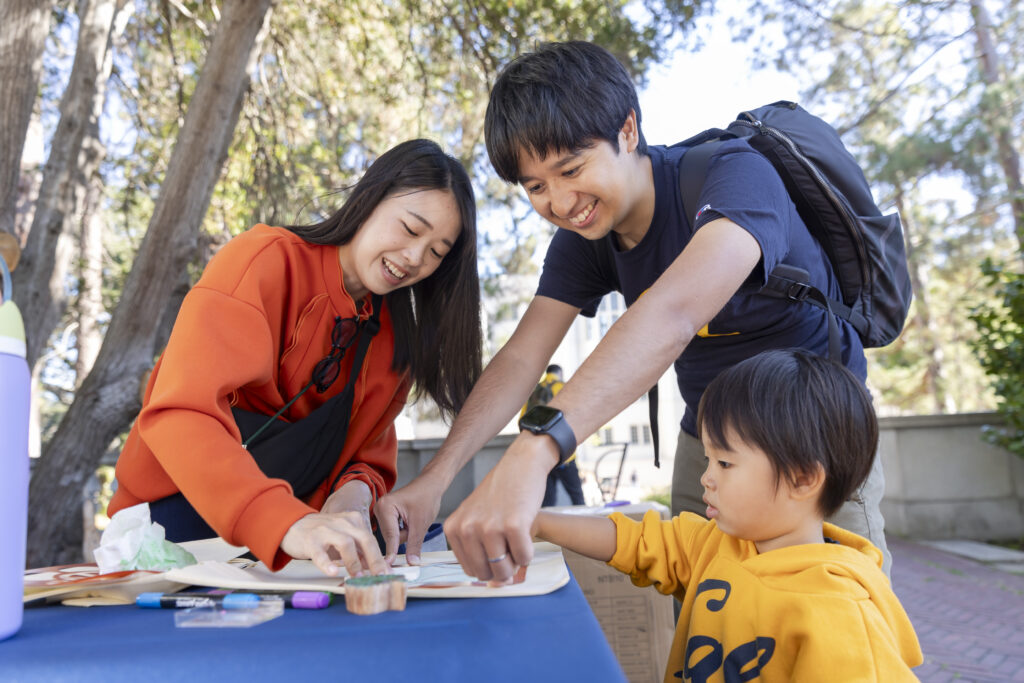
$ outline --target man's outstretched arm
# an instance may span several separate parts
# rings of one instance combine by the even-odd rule
[[[488,364],[454,422],[448,436],[436,454],[413,481],[379,500],[374,509],[386,546],[386,559],[393,560],[400,542],[399,518],[407,527],[406,555],[413,564],[417,562],[426,529],[437,516],[442,495],[465,464],[517,414],[578,313],[580,309],[546,297],[535,297],[509,340]]]
[[[727,219],[718,219],[702,227],[672,265],[611,329],[550,405],[561,410],[579,443],[647,391],[683,351],[695,334],[720,310],[754,269],[761,256],[760,247],[751,234]],[[532,559],[531,528],[542,501],[547,474],[558,462],[558,451],[553,439],[524,432],[516,439],[493,470],[445,523],[446,537],[467,574],[483,579],[505,580]]]

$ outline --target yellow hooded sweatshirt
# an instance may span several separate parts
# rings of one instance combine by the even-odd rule
[[[637,586],[654,585],[659,592],[674,595],[683,602],[664,680],[701,682],[776,681],[870,681],[884,683],[918,680],[910,670],[924,661],[913,626],[880,568],[882,554],[865,538],[826,523],[823,534],[838,543],[796,545],[759,554],[754,543],[724,534],[715,523],[688,512],[663,522],[655,511],[649,511],[640,523],[615,512],[611,517],[617,528],[617,551],[608,564],[629,575]]]

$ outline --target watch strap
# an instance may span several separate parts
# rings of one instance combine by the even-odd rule
[[[565,418],[563,413],[559,410],[557,417],[546,426],[546,428],[529,424],[524,424],[524,419],[528,417],[529,410],[520,421],[520,429],[529,431],[535,434],[545,434],[554,440],[559,450],[559,458],[558,465],[560,466],[566,463],[576,450],[577,442],[575,434]]]

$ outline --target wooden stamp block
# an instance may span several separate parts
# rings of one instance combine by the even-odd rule
[[[401,611],[405,610],[407,590],[404,576],[392,575],[369,576],[349,578],[345,582],[345,601],[346,609],[351,613],[364,615],[377,614],[388,610]]]

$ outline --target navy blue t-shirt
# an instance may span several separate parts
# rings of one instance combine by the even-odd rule
[[[724,216],[750,233],[760,245],[762,258],[748,279],[705,328],[697,334],[674,364],[681,393],[687,407],[681,423],[684,430],[695,435],[695,412],[706,385],[724,369],[765,350],[799,347],[827,356],[829,330],[825,311],[815,306],[757,294],[766,282],[766,274],[782,262],[808,270],[812,284],[832,298],[839,298],[839,286],[822,247],[812,238],[772,165],[741,139],[723,143],[710,161],[694,224],[696,231],[708,222]],[[602,297],[612,291],[621,291],[628,307],[642,295],[686,247],[693,234],[684,217],[679,187],[678,167],[684,148],[648,147],[655,188],[655,209],[649,230],[637,246],[625,252],[617,245],[614,233],[592,242],[569,230],[558,229],[546,255],[537,293],[582,309],[582,315],[593,316]],[[864,381],[866,377],[866,361],[859,336],[850,324],[839,318],[844,365]]]

